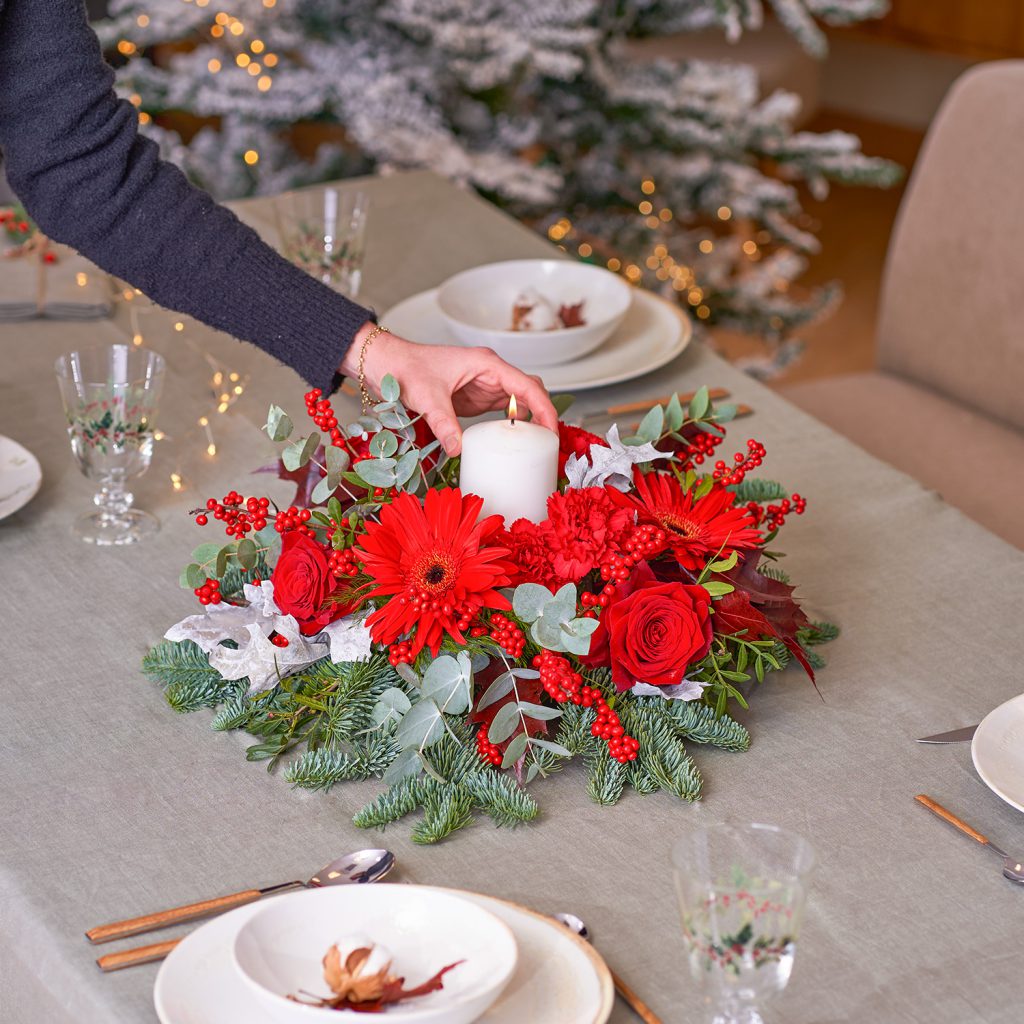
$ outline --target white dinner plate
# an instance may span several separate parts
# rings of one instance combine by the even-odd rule
[[[520,906],[480,894],[450,890],[437,890],[468,899],[494,914],[513,930],[519,954],[516,970],[498,1001],[479,1020],[484,1024],[604,1024],[611,1012],[615,994],[609,971],[597,952],[561,924]],[[161,966],[154,987],[154,1004],[161,1024],[278,1024],[251,992],[233,964],[232,947],[237,931],[260,907],[254,903],[222,915],[192,932],[175,948]],[[386,1012],[378,1018],[387,1021]]]
[[[635,378],[664,366],[685,350],[692,337],[692,323],[686,314],[677,306],[648,291],[633,288],[633,299],[630,309],[617,329],[598,349],[569,363],[539,368],[522,365],[522,369],[539,374],[550,391],[578,391],[610,385]],[[428,344],[458,344],[445,325],[436,301],[437,288],[413,296],[397,304],[379,319],[390,331],[407,339]]]
[[[19,443],[8,437],[0,435],[0,519],[4,519],[24,506],[33,498],[40,488],[42,480],[41,468],[35,457]]]
[[[978,726],[972,741],[972,757],[976,770],[984,783],[999,797],[1020,811],[1024,811],[1024,693],[1006,702],[989,713]]]

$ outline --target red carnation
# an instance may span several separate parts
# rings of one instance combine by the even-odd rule
[[[272,574],[274,589],[274,601],[283,614],[295,616],[302,634],[312,635],[321,631],[326,625],[350,611],[352,606],[348,603],[327,601],[338,584],[330,569],[327,553],[323,547],[307,536],[290,530],[284,534],[281,553]]]
[[[713,634],[710,611],[710,596],[704,587],[679,583],[646,583],[639,587],[627,598],[608,607],[602,617],[609,638],[612,679],[619,691],[628,690],[638,681],[659,687],[679,684],[685,677],[687,669],[706,655],[711,645]]]
[[[548,520],[540,527],[549,546],[550,561],[554,576],[562,582],[578,582],[589,572],[608,560],[619,547],[633,524],[631,511],[616,505],[603,488],[568,489],[564,495],[556,492],[548,498]]]
[[[607,442],[600,437],[582,428],[566,424],[560,421],[558,425],[559,443],[558,470],[559,477],[564,477],[566,462],[570,456],[588,457],[590,450],[593,445],[608,447]]]
[[[509,560],[517,567],[510,585],[516,586],[523,582],[532,582],[544,585],[556,590],[564,581],[556,575],[552,566],[550,545],[546,524],[537,525],[527,519],[519,519],[512,524],[510,528],[495,538],[494,542],[509,548]]]

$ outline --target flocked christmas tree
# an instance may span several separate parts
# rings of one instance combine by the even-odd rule
[[[720,27],[731,39],[761,26],[762,0],[261,0],[137,0],[111,0],[111,19],[99,27],[103,40],[123,60],[119,87],[139,108],[144,128],[197,182],[221,198],[271,193],[302,184],[387,167],[425,167],[482,191],[574,253],[619,271],[632,281],[675,296],[702,320],[761,335],[775,343],[776,363],[793,350],[778,344],[823,309],[837,295],[834,285],[812,291],[791,289],[818,241],[801,223],[800,182],[820,197],[832,183],[886,186],[901,174],[890,162],[863,156],[856,136],[793,130],[800,99],[781,90],[762,98],[754,69],[740,63],[638,60],[625,52],[629,38]],[[774,16],[815,56],[823,55],[826,43],[818,23],[843,24],[883,14],[888,0],[770,0]],[[310,126],[322,141],[307,160],[300,157],[298,125]],[[202,127],[187,140],[172,127],[183,112]]]

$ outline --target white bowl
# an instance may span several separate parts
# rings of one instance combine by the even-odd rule
[[[623,319],[631,304],[631,286],[607,270],[571,260],[536,259],[506,261],[476,267],[450,277],[438,290],[437,302],[448,329],[458,342],[465,345],[482,345],[492,348],[507,361],[522,368],[542,367],[565,363],[593,351],[605,341]],[[580,326],[541,331],[514,331],[510,329],[513,308],[516,298],[527,289],[533,289],[557,308],[562,304],[584,302],[583,313],[586,323]]]
[[[394,973],[404,977],[407,989],[423,983],[443,967],[458,960],[466,961],[445,975],[443,989],[390,1007],[378,1018],[390,1024],[467,1024],[478,1019],[496,1000],[514,972],[517,959],[516,943],[510,928],[491,913],[465,899],[447,893],[398,883],[316,889],[271,899],[243,924],[234,940],[233,957],[236,969],[272,1018],[285,1024],[309,1024],[348,1021],[367,1022],[367,1014],[301,1005],[285,998],[302,990],[322,997],[331,994],[323,978],[321,961],[330,946],[350,935],[362,934],[392,952]]]

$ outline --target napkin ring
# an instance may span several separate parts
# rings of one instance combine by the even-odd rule
[[[376,324],[362,343],[358,363],[358,383],[361,399],[361,407],[364,414],[372,407],[373,401],[366,384],[365,367],[365,361],[368,350],[373,341],[381,334],[390,333],[384,325]]]

